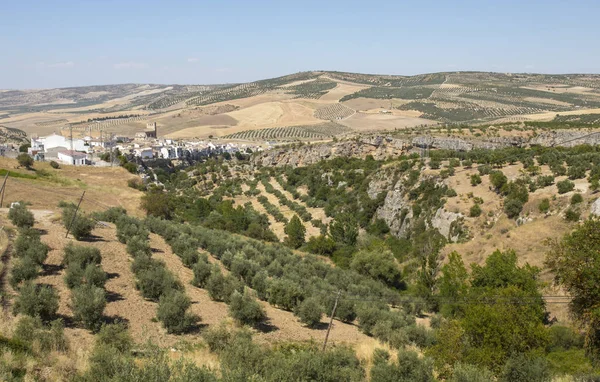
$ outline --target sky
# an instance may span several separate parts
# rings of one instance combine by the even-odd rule
[[[545,1],[531,0],[462,0],[364,1],[312,0],[292,1],[231,0],[215,1],[93,0],[71,1],[41,0],[0,0],[0,89],[46,88],[124,83],[203,84],[246,82],[309,70],[331,70],[368,73],[409,75],[434,72],[470,70],[504,72],[567,73],[600,73],[600,0]]]

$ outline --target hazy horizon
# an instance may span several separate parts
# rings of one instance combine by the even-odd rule
[[[40,2],[28,1],[1,4],[0,42],[5,53],[0,65],[0,89],[30,89],[135,83],[172,84],[214,84],[247,82],[304,71],[321,70],[381,74],[410,75],[440,72],[472,71],[511,73],[570,74],[600,73],[600,52],[595,47],[600,28],[595,20],[600,4],[592,1],[530,1],[525,4],[513,0],[487,4],[472,0],[455,2],[427,1],[415,3],[383,1],[374,6],[355,1],[305,2],[301,4],[264,1],[249,3],[240,1],[206,2],[108,1],[98,3],[67,1]]]

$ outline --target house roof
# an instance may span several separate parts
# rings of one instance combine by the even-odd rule
[[[74,158],[85,158],[88,156],[84,153],[75,151],[67,150],[63,150],[59,151],[59,155],[60,154]]]

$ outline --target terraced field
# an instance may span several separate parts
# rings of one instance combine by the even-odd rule
[[[322,107],[315,110],[314,115],[315,117],[320,119],[333,121],[334,120],[340,120],[348,117],[354,114],[356,111],[340,103],[336,103],[331,105]]]
[[[350,128],[332,122],[315,125],[301,126],[294,126],[270,128],[255,130],[249,130],[236,133],[225,136],[222,138],[231,139],[256,140],[286,140],[309,139],[324,139],[350,132]]]

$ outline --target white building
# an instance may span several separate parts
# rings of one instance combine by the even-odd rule
[[[141,158],[142,159],[152,159],[153,157],[153,152],[152,148],[138,148],[136,149],[135,150],[135,155]]]
[[[81,139],[73,139],[71,148],[71,139],[57,134],[52,134],[46,137],[31,138],[31,146],[32,150],[44,151],[49,149],[58,148],[64,148],[68,150],[80,151],[88,153],[90,147],[85,140]]]
[[[86,161],[87,155],[82,152],[73,151],[69,150],[62,150],[58,152],[58,158],[62,163],[77,166],[86,165]]]

